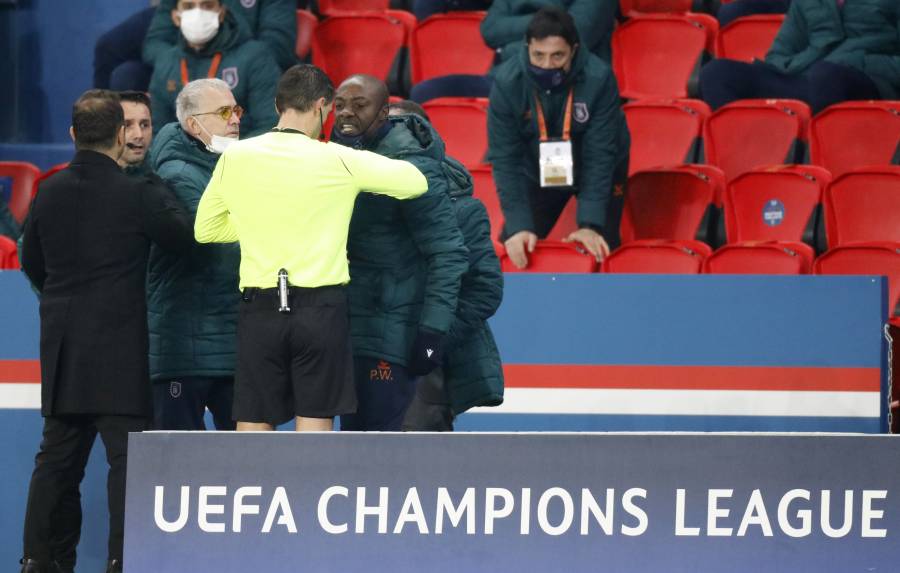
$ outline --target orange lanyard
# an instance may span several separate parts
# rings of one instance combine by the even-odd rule
[[[567,141],[570,140],[574,90],[570,89],[567,100],[566,108],[565,112],[562,139]],[[535,99],[538,125],[540,133],[540,141],[545,142],[549,141],[548,130],[547,132],[546,122],[541,103],[538,95],[536,92]]]
[[[222,53],[216,53],[213,58],[206,78],[215,78],[222,58]],[[182,58],[180,63],[181,67],[181,77],[182,85],[186,85],[190,81],[188,73],[188,69],[186,59]]]

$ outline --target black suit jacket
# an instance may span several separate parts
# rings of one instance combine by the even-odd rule
[[[110,157],[91,151],[78,151],[68,167],[41,183],[25,224],[21,265],[40,293],[41,341],[42,415],[83,414],[151,416],[152,403],[148,369],[148,340],[145,286],[147,263],[151,241],[170,251],[187,250],[193,240],[190,219],[169,191],[154,178],[129,178]]]

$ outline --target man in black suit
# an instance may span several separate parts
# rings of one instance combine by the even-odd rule
[[[190,247],[193,232],[186,214],[159,180],[127,177],[116,163],[125,148],[124,114],[118,96],[110,92],[94,90],[84,93],[74,105],[71,133],[77,149],[70,166],[43,182],[26,219],[21,266],[40,293],[43,437],[29,488],[24,531],[23,573],[59,572],[58,553],[69,548],[60,547],[59,535],[70,530],[74,518],[66,514],[66,497],[78,489],[96,434],[102,437],[110,467],[108,481],[110,521],[108,572],[121,571],[124,521],[126,451],[128,433],[148,429],[152,413],[152,393],[148,371],[148,341],[145,284],[150,242],[176,252]]]

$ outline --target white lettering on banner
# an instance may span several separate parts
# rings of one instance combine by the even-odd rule
[[[799,519],[801,523],[800,527],[794,527],[790,522],[788,518],[788,512],[791,502],[797,499],[810,500],[810,491],[801,489],[793,489],[783,496],[778,506],[778,519],[779,525],[784,533],[789,536],[798,538],[808,536],[811,532],[811,511],[808,509],[797,510],[796,515]]]
[[[574,502],[569,492],[562,488],[558,487],[553,487],[544,492],[540,498],[538,504],[538,522],[545,533],[552,536],[556,536],[564,534],[572,525],[574,518]],[[563,506],[563,516],[560,524],[555,526],[549,523],[548,508],[550,500],[555,497],[559,498],[562,502]]]
[[[417,524],[420,534],[428,534],[429,532],[426,520],[419,496],[416,488],[410,488],[408,492],[393,532],[395,534],[401,534],[406,523],[413,522]]]
[[[685,527],[685,519],[686,491],[683,489],[677,489],[676,494],[676,523],[675,536],[700,536],[700,527]]]
[[[245,486],[238,489],[234,496],[234,507],[232,519],[232,531],[237,533],[241,532],[241,523],[243,515],[258,515],[260,511],[260,505],[245,505],[243,502],[245,497],[260,497],[262,494],[262,488],[257,486]]]
[[[331,498],[335,496],[349,497],[349,492],[348,488],[341,486],[331,486],[322,494],[319,500],[317,510],[319,523],[323,530],[330,534],[342,534],[348,532],[348,525],[345,523],[338,525],[333,524],[328,517],[328,504]]]
[[[485,489],[485,502],[484,531],[485,535],[492,535],[494,532],[494,520],[505,518],[512,514],[515,504],[512,492],[504,488],[494,488],[490,487]],[[498,498],[502,498],[503,504],[500,508],[496,504]]]
[[[820,518],[820,522],[822,530],[828,537],[835,538],[840,538],[846,536],[850,531],[852,527],[853,503],[853,490],[846,490],[844,498],[844,520],[842,526],[838,529],[834,529],[831,524],[830,515],[831,514],[830,507],[831,492],[827,490],[822,492]]]
[[[165,489],[164,486],[155,486],[154,491],[154,518],[156,526],[161,530],[167,533],[174,533],[180,531],[187,523],[189,515],[190,486],[182,486],[180,489],[181,494],[180,499],[180,508],[177,519],[173,522],[167,521],[163,514],[163,510]]]
[[[647,531],[649,524],[648,516],[645,511],[634,503],[634,498],[641,498],[646,500],[647,496],[647,490],[640,488],[631,488],[625,492],[622,503],[624,511],[637,519],[638,523],[636,526],[622,526],[621,531],[625,536],[639,536],[643,534]]]
[[[452,527],[457,527],[465,514],[466,520],[466,533],[473,536],[476,532],[475,497],[476,493],[474,488],[467,488],[460,503],[456,506],[453,505],[453,501],[447,488],[442,487],[438,490],[435,534],[443,534],[443,526],[444,516],[446,513]]]
[[[596,522],[599,524],[605,535],[612,535],[614,527],[614,504],[615,490],[611,488],[606,490],[605,509],[602,511],[589,488],[582,488],[582,495],[581,512],[580,535],[589,535],[589,515],[593,516]]]
[[[378,520],[378,533],[383,534],[387,532],[389,487],[379,487],[379,503],[375,506],[366,506],[366,487],[357,487],[357,493],[356,516],[356,533],[365,533],[365,516],[377,516]]]
[[[756,489],[752,493],[737,533],[738,536],[745,536],[750,525],[759,525],[765,537],[773,537],[773,532],[763,500],[760,490]]]
[[[887,499],[887,490],[864,490],[863,493],[862,515],[861,519],[862,525],[862,537],[867,538],[883,538],[887,536],[887,530],[883,529],[873,529],[871,523],[873,519],[882,519],[884,515],[884,510],[874,510],[871,502],[875,499]]]
[[[224,515],[225,509],[225,505],[213,504],[209,503],[209,497],[219,497],[227,495],[227,488],[224,486],[201,486],[199,489],[198,514],[198,523],[201,530],[208,533],[221,533],[225,532],[225,523],[211,523],[208,519],[210,515]]]
[[[733,494],[733,489],[710,489],[708,495],[707,532],[708,536],[732,536],[732,528],[728,527],[720,527],[716,524],[719,518],[727,518],[731,510],[718,508],[718,500],[721,498],[730,498]]]
[[[522,488],[520,519],[520,534],[525,535],[530,534],[531,499],[531,488]]]
[[[290,533],[297,533],[297,529],[287,495],[284,487],[277,487],[274,493],[261,533],[270,533],[274,522],[278,525],[284,525]],[[277,521],[274,520],[276,515],[279,515]]]

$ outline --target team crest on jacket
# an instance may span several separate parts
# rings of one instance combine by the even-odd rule
[[[170,384],[170,388],[169,391],[172,398],[179,398],[182,393],[182,386],[180,382],[176,381],[172,381]]]
[[[239,78],[238,71],[237,67],[230,67],[222,69],[222,80],[233,90],[236,88],[239,82]]]
[[[253,8],[256,3],[256,0],[241,0],[240,2],[242,6],[246,9],[250,9]]]
[[[586,102],[575,102],[573,109],[573,117],[576,122],[581,123],[585,123],[589,120],[590,116],[588,108]]]

